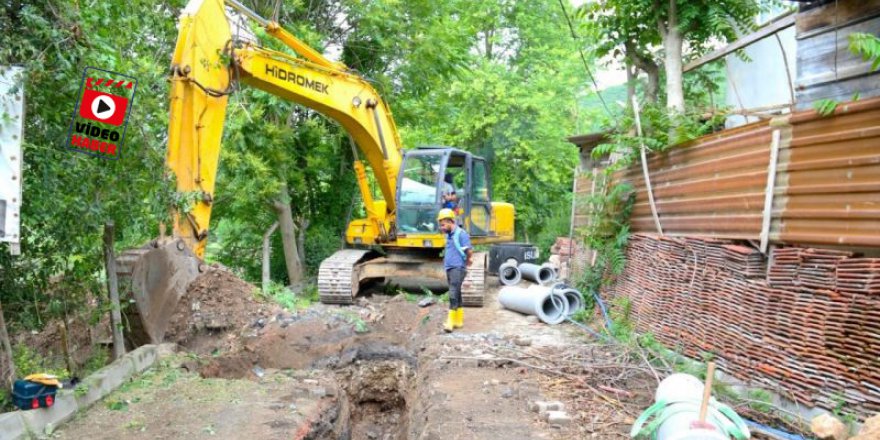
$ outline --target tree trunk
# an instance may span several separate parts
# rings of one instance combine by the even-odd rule
[[[626,66],[627,82],[627,108],[631,110],[632,108],[632,101],[635,96],[636,92],[636,85],[638,74],[638,69],[628,62]]]
[[[665,54],[666,83],[667,101],[667,109],[675,113],[682,113],[685,111],[683,89],[682,54],[683,38],[677,22],[677,9],[676,0],[669,0],[669,14],[666,28],[663,34],[663,42]]]
[[[645,98],[647,103],[656,103],[658,99],[660,76],[659,68],[655,63],[645,70],[648,80],[645,91]]]
[[[124,342],[122,328],[121,311],[119,299],[118,282],[116,271],[114,248],[114,226],[113,222],[107,222],[104,227],[104,246],[105,266],[107,274],[108,291],[111,303],[111,327],[113,342],[114,359],[118,359],[125,354]]]
[[[73,377],[77,377],[77,371],[71,356],[69,342],[69,336],[68,317],[66,313],[62,317],[62,324],[59,328],[61,339],[61,343],[62,353],[64,357],[66,367],[69,374]],[[116,351],[115,346],[113,351]]]
[[[7,389],[9,389],[14,381],[16,374],[11,345],[4,317],[2,306],[2,302],[0,302],[0,340],[4,353],[3,361],[0,366],[5,363],[7,366],[8,370],[8,374],[0,378],[0,385]],[[0,369],[0,374],[7,372]]]
[[[485,53],[486,59],[491,61],[493,58],[493,44],[492,40],[494,36],[494,29],[485,31]]]
[[[285,256],[285,261],[290,284],[296,284],[302,281],[303,277],[303,270],[296,239],[296,227],[293,221],[286,185],[282,185],[279,198],[273,205],[278,215],[278,220],[281,232],[283,249]]]
[[[310,220],[301,218],[297,230],[297,244],[298,252],[300,260],[304,266],[305,258],[305,248],[304,250],[305,236],[306,232],[310,224]]]
[[[634,74],[637,80],[639,70],[645,72],[648,78],[645,90],[645,103],[656,103],[658,98],[660,76],[659,67],[653,59],[648,55],[639,53],[635,46],[634,42],[625,42],[626,55],[631,61],[634,66],[638,69]],[[631,102],[631,97],[628,102]]]
[[[271,281],[270,270],[271,246],[271,236],[278,227],[279,223],[275,221],[263,235],[262,250],[262,270],[261,287],[263,293],[268,293],[269,286]]]

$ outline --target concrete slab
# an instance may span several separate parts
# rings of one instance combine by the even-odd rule
[[[36,435],[45,434],[48,426],[50,433],[61,424],[71,419],[75,415],[79,408],[75,396],[71,390],[61,390],[56,395],[56,399],[52,407],[19,412],[20,416],[29,432],[35,433]]]
[[[91,405],[116,389],[135,374],[135,370],[134,363],[130,357],[123,357],[109,365],[94,373],[80,383],[78,387],[81,391],[78,393],[77,402],[80,407],[85,408]]]
[[[156,345],[144,345],[133,351],[126,354],[123,358],[127,358],[131,361],[135,371],[139,373],[144,371],[153,365],[158,358],[158,350]]]
[[[170,346],[145,345],[131,352],[87,377],[74,390],[60,390],[52,407],[26,411],[17,411],[0,414],[0,440],[16,440],[34,435],[41,436],[51,433],[60,425],[69,420],[80,410],[85,409],[112,392],[135,375],[151,367],[160,357],[160,353],[167,354],[173,353],[174,348]]]
[[[0,414],[0,440],[15,439],[24,437],[27,433],[27,428],[20,416],[21,411],[14,411]]]

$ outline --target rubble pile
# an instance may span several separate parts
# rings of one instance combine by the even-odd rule
[[[880,289],[880,258],[860,258],[847,251],[800,248],[776,249],[765,273],[763,257],[758,250],[717,239],[675,238],[638,234],[630,238],[627,269],[609,290],[610,296],[625,296],[632,300],[632,318],[641,332],[650,332],[669,347],[681,348],[687,356],[697,357],[706,352],[713,353],[719,366],[737,378],[770,389],[804,404],[833,410],[842,402],[863,417],[880,411]]]

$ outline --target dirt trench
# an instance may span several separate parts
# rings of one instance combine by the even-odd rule
[[[488,355],[484,350],[514,349],[524,333],[537,344],[559,340],[559,330],[530,325],[522,316],[496,309],[493,290],[485,308],[465,310],[465,328],[450,335],[440,329],[447,310],[444,303],[421,309],[403,294],[392,297],[381,295],[360,299],[356,305],[343,307],[314,304],[307,309],[289,312],[265,303],[224,299],[222,308],[213,307],[202,292],[182,301],[181,324],[172,332],[182,351],[146,378],[134,380],[135,387],[119,391],[60,431],[58,438],[198,439],[203,438],[287,438],[315,440],[440,440],[489,439],[519,440],[572,438],[569,428],[551,427],[528,410],[528,402],[541,399],[540,374],[508,363],[501,364],[479,360]],[[210,275],[215,283],[226,275]],[[239,289],[251,296],[250,285]]]
[[[365,334],[358,333],[348,317],[331,314],[306,318],[285,325],[284,318],[268,325],[258,334],[244,338],[239,349],[228,354],[215,357],[196,368],[202,378],[243,379],[256,379],[259,372],[272,371],[305,370],[314,371],[324,385],[337,391],[327,394],[325,389],[310,394],[327,401],[319,418],[302,438],[318,440],[329,439],[405,440],[409,438],[409,420],[413,401],[417,398],[413,379],[418,373],[419,363],[415,353],[420,340],[404,337],[419,333],[397,332],[400,327],[390,321],[377,323]],[[412,307],[406,303],[391,304],[384,312],[401,312]],[[418,314],[417,310],[407,310],[409,316]]]

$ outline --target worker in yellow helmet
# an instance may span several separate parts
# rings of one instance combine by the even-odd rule
[[[468,233],[462,228],[456,225],[455,214],[451,209],[441,209],[438,214],[439,229],[446,234],[446,241],[444,257],[444,266],[449,287],[449,300],[450,308],[447,320],[444,325],[444,330],[450,332],[455,328],[463,328],[463,315],[461,287],[466,274],[466,269],[472,262],[473,251]]]

